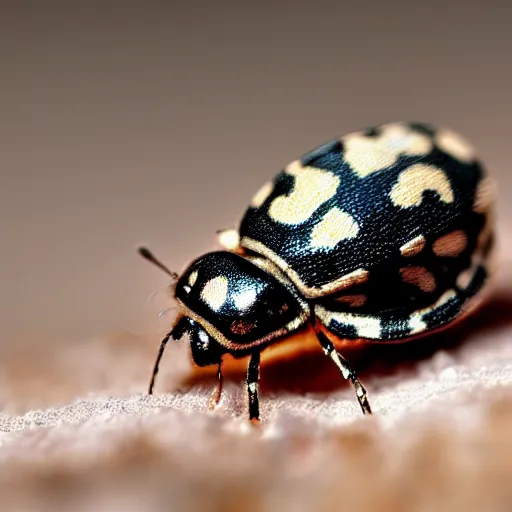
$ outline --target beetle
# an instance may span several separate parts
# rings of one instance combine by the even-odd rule
[[[222,390],[222,356],[227,353],[237,358],[250,356],[247,373],[250,421],[259,421],[258,383],[261,351],[271,344],[310,323],[325,354],[335,363],[344,378],[352,383],[363,414],[372,414],[366,390],[347,360],[336,350],[333,339],[402,342],[442,329],[468,314],[476,305],[489,276],[489,263],[493,245],[493,182],[477,158],[473,147],[457,132],[423,123],[393,122],[338,137],[291,162],[255,194],[238,227],[239,242],[229,250],[210,252],[193,261],[180,276],[173,274],[145,248],[139,248],[141,255],[161,267],[176,280],[173,289],[180,311],[174,326],[161,342],[148,391],[152,394],[159,363],[168,340],[188,335],[193,360],[197,366],[218,365],[218,383],[212,402],[217,404]]]

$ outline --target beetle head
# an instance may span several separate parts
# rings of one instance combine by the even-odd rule
[[[225,251],[219,251],[206,254],[193,262],[176,283],[175,296],[182,308],[182,313],[200,326],[203,332],[207,334],[230,352],[245,351],[291,332],[304,324],[308,317],[303,302],[290,284],[281,281],[267,270],[261,268],[247,258]]]

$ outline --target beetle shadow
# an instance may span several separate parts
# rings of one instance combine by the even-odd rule
[[[366,343],[353,348],[348,345],[342,351],[343,356],[349,361],[367,388],[371,386],[371,382],[383,377],[399,376],[404,379],[413,378],[418,374],[421,363],[433,357],[436,353],[443,351],[456,362],[461,349],[471,340],[471,344],[492,343],[492,333],[512,324],[512,290],[499,290],[480,308],[462,322],[446,330],[408,342],[392,344],[386,343]],[[261,393],[272,393],[283,392],[299,394],[312,393],[329,393],[343,388],[349,384],[340,377],[339,371],[318,345],[318,350],[299,353],[285,359],[269,362],[261,366],[260,387]],[[239,382],[245,378],[245,372],[239,369],[225,372],[225,379]],[[215,383],[212,373],[196,374],[187,384],[191,384],[206,380]]]
[[[489,298],[486,304],[459,324],[443,331],[408,342],[392,344],[377,343],[367,344],[359,348],[343,350],[343,355],[350,361],[364,384],[382,377],[400,376],[405,379],[417,376],[420,365],[442,351],[456,362],[462,349],[470,342],[476,345],[492,342],[492,333],[508,326],[512,326],[512,292],[503,291]],[[338,371],[327,357],[320,351],[316,354],[311,354],[306,357],[284,362],[279,362],[262,369],[262,389],[269,391],[290,391],[299,393],[316,392],[331,392],[349,385],[340,376]]]

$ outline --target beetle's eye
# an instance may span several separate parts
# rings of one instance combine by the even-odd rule
[[[196,322],[191,321],[191,327],[188,332],[189,333],[192,356],[195,363],[199,366],[207,366],[216,364],[221,360],[222,355],[227,350],[223,347],[214,339]]]

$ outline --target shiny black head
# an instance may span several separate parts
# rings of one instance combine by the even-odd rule
[[[179,301],[184,318],[180,334],[189,333],[194,360],[200,365],[218,363],[218,353],[229,352],[235,355],[246,355],[253,347],[266,344],[273,339],[295,330],[308,320],[307,306],[298,295],[293,286],[281,277],[279,273],[262,260],[245,258],[233,253],[221,251],[206,254],[193,262],[180,278],[175,287],[175,297]],[[208,354],[200,352],[202,346]],[[212,349],[213,345],[218,345],[217,349]],[[215,362],[206,362],[216,358]]]

